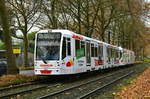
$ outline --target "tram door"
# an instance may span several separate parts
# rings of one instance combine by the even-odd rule
[[[91,49],[90,51],[91,47],[90,44],[91,46],[90,41],[86,41],[86,66],[91,66]]]

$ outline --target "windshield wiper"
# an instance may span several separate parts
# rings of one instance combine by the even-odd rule
[[[42,58],[42,61],[46,64],[47,64],[46,59]]]

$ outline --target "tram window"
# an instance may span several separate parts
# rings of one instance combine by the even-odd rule
[[[62,58],[63,60],[66,56],[66,38],[64,36],[63,40],[62,53]]]
[[[110,48],[108,46],[108,56],[110,59],[111,55]]]
[[[115,58],[115,49],[112,49],[111,47],[111,55],[112,53],[111,57],[114,58]]]
[[[117,51],[118,50],[114,49],[114,58],[117,58]]]
[[[110,48],[110,58],[114,57],[113,56],[113,50],[114,49]]]
[[[114,57],[117,58],[117,51],[118,50],[114,49]]]
[[[95,47],[95,57],[98,57],[98,52],[97,54],[98,49],[99,48]]]
[[[109,55],[109,50],[107,46],[106,48],[107,54],[107,58]]]
[[[99,57],[101,57],[103,56],[103,46],[101,45],[99,45],[98,49],[99,53],[98,51]]]
[[[107,50],[108,56],[110,59],[111,55],[111,48],[108,47]]]
[[[80,48],[80,41],[79,40],[75,40],[75,46],[76,52],[76,56],[78,56],[78,52]]]
[[[116,50],[116,58],[119,58],[119,52],[120,51]]]
[[[70,38],[67,38],[67,41],[70,41]]]
[[[91,44],[91,56],[94,57],[95,56],[94,53],[94,44]]]
[[[107,57],[109,57],[109,48],[107,46]]]
[[[113,49],[112,48],[108,48],[110,49],[110,58],[114,57],[113,56]]]
[[[67,55],[71,55],[71,45],[70,38],[67,38]]]
[[[117,57],[117,51],[118,50],[114,49],[114,59],[118,58]]]
[[[85,48],[85,42],[83,41],[81,41],[81,48]]]
[[[120,51],[120,58],[123,56],[123,52]]]
[[[122,57],[122,52],[120,50],[119,54],[120,52],[120,60]]]
[[[84,57],[85,55],[85,42],[83,41],[81,41],[81,48],[84,52]]]
[[[108,60],[110,63],[110,59],[111,55],[109,46],[107,46],[107,54]]]

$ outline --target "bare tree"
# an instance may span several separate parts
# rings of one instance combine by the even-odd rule
[[[46,26],[47,28],[51,28],[55,29],[58,28],[58,19],[59,15],[58,8],[58,4],[59,0],[48,0],[50,1],[44,0],[43,5],[42,9],[43,7],[43,12],[46,17],[48,20],[48,22],[46,22]]]
[[[143,38],[144,40],[144,36],[142,35],[142,31],[144,34],[144,29],[139,28],[142,27],[144,28],[144,25],[141,19],[142,9],[141,0],[112,0],[53,0],[49,0],[49,2],[45,2],[44,7],[44,13],[48,18],[49,22],[46,24],[48,28],[64,28],[72,30],[76,32],[90,37],[94,37],[99,39],[103,41],[107,41],[116,45],[124,47],[130,49],[134,49],[135,47],[136,42],[139,38]],[[134,23],[133,19],[134,20],[136,21]],[[137,38],[135,39],[132,38]]]
[[[4,34],[4,41],[6,46],[7,54],[6,52],[7,58],[7,62],[8,66],[7,71],[8,74],[14,74],[18,73],[18,68],[17,70],[15,56],[13,54],[12,47],[12,43],[10,33],[9,27],[8,16],[5,4],[5,0],[0,0],[0,17],[2,22],[2,26]]]
[[[7,1],[11,8],[13,12],[15,24],[12,26],[16,29],[21,30],[23,34],[24,48],[24,66],[28,66],[28,39],[27,35],[28,33],[33,27],[39,19],[40,18],[41,10],[42,0],[7,0]]]

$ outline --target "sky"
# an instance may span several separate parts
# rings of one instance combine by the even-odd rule
[[[145,22],[148,27],[150,27],[150,20],[146,22]],[[150,0],[145,0],[146,2],[150,2]]]

